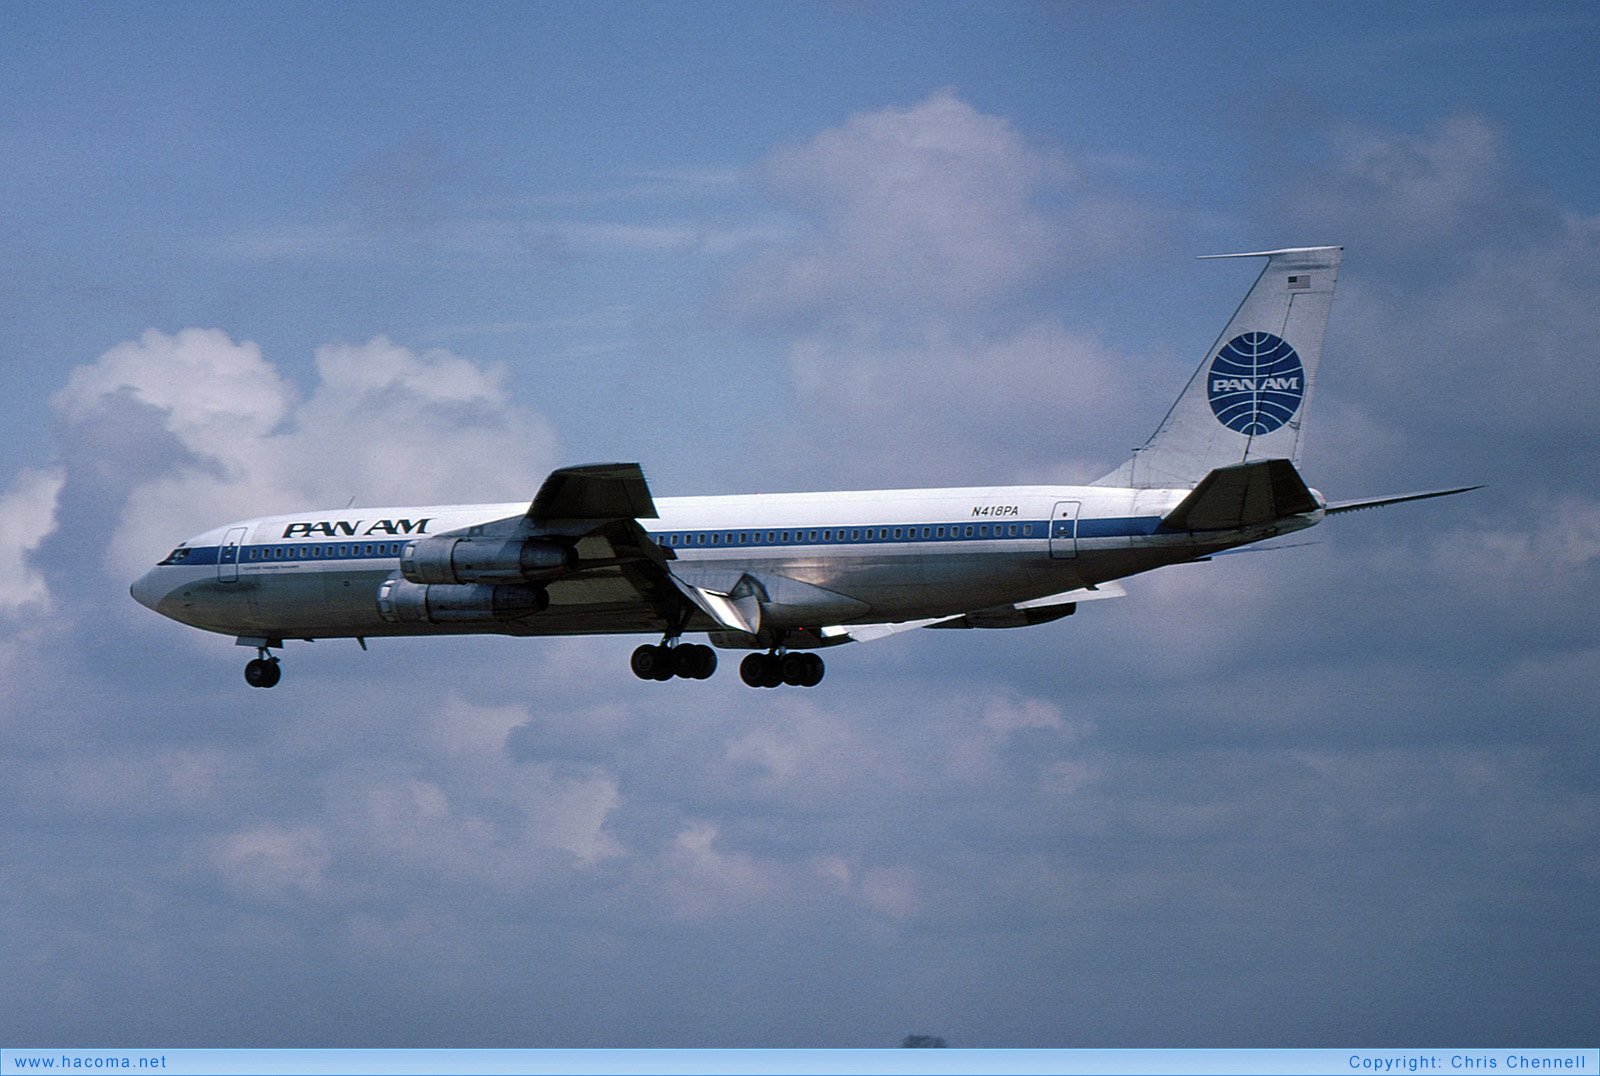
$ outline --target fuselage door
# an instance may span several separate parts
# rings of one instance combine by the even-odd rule
[[[1081,503],[1077,501],[1056,502],[1050,525],[1049,544],[1051,558],[1068,559],[1076,557],[1077,524]]]
[[[219,549],[218,560],[218,581],[222,583],[232,583],[237,581],[239,576],[239,559],[247,528],[237,527],[228,531]]]

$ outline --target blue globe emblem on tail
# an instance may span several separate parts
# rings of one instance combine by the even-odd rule
[[[1210,405],[1218,420],[1229,429],[1246,436],[1269,434],[1290,421],[1300,408],[1305,392],[1305,373],[1300,357],[1289,343],[1276,335],[1265,332],[1250,332],[1236,336],[1222,347],[1209,368],[1207,389]]]

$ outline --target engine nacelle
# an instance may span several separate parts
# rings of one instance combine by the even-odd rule
[[[543,587],[525,584],[419,584],[391,577],[379,586],[376,598],[378,611],[386,622],[401,624],[494,623],[507,621],[541,612],[550,605],[549,595]]]
[[[422,584],[510,584],[554,579],[577,568],[577,553],[572,546],[544,539],[509,540],[498,538],[437,536],[409,542],[401,553],[400,570],[406,581]]]

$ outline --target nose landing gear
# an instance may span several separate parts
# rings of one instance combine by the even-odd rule
[[[258,688],[270,688],[276,685],[282,676],[278,658],[272,654],[263,646],[259,651],[259,657],[247,663],[244,672],[244,678],[250,686]]]

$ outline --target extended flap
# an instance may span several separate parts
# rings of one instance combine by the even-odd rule
[[[744,576],[725,593],[696,585],[672,573],[672,582],[694,605],[718,624],[729,629],[754,635],[759,632],[761,618],[760,601],[757,588]]]

